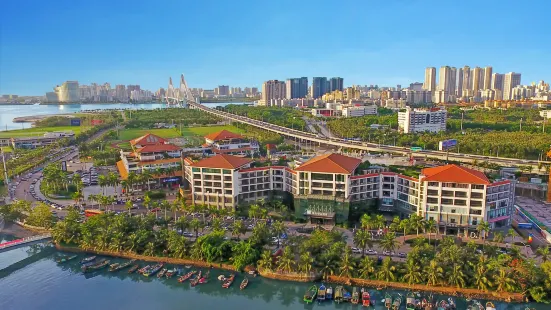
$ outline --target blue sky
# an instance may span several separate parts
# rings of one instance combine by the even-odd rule
[[[495,72],[521,72],[523,84],[542,79],[551,80],[551,1],[540,0],[527,2],[504,0],[473,1],[391,0],[343,0],[339,1],[313,0],[233,0],[125,1],[19,0],[0,3],[0,94],[41,95],[66,80],[77,80],[81,83],[139,84],[151,90],[166,86],[171,75],[177,82],[180,73],[184,73],[190,87],[212,88],[220,84],[235,86],[260,86],[264,80],[306,76],[342,76],[346,85],[356,84],[403,85],[422,80],[426,66],[493,66]]]

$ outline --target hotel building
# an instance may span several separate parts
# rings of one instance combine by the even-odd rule
[[[205,142],[202,146],[204,149],[215,154],[247,155],[251,155],[259,152],[259,144],[255,141],[250,141],[241,135],[225,130],[224,130],[205,136]]]
[[[193,203],[230,208],[234,208],[242,204],[252,203],[260,199],[277,199],[293,203],[296,217],[305,219],[313,223],[341,223],[348,219],[349,211],[376,202],[380,211],[395,212],[403,218],[414,212],[426,219],[435,219],[441,227],[453,228],[474,229],[483,220],[489,222],[492,227],[509,225],[514,203],[514,183],[508,180],[496,182],[491,182],[482,172],[455,165],[449,165],[423,169],[418,178],[411,177],[392,172],[382,172],[372,173],[361,166],[361,159],[335,154],[319,156],[293,168],[281,166],[255,167],[253,160],[225,154],[221,154],[195,162],[188,159],[184,160],[185,177],[191,187]]]
[[[398,117],[399,129],[404,133],[431,132],[436,132],[445,131],[446,129],[447,112],[445,108],[413,109],[408,106],[405,110],[398,112]]]

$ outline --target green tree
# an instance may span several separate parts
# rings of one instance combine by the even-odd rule
[[[280,244],[280,239],[282,235],[286,233],[287,230],[286,229],[285,224],[281,221],[276,221],[272,223],[271,228],[273,236],[277,238],[277,245],[279,248]]]
[[[232,252],[234,253],[232,257],[233,262],[233,266],[238,270],[242,270],[246,266],[252,264],[257,260],[259,255],[258,250],[257,251],[250,242],[246,241],[241,241],[234,244],[232,248]]]
[[[30,211],[29,215],[26,219],[26,224],[39,227],[45,228],[47,229],[52,228],[55,223],[55,218],[52,213],[49,207],[43,203],[40,203]]]
[[[536,251],[536,255],[541,258],[542,262],[546,262],[550,260],[550,254],[549,247],[546,245],[542,245],[544,246],[539,246],[537,250]]]
[[[362,250],[362,258],[365,254],[365,251],[367,247],[367,246],[371,244],[371,238],[368,231],[366,230],[359,230],[355,233],[354,238],[354,243],[358,248]]]
[[[418,283],[421,283],[422,280],[421,267],[418,262],[417,262],[412,259],[408,258],[406,262],[405,268],[405,272],[403,276],[403,280],[407,282],[410,285]]]
[[[278,263],[278,270],[282,271],[283,272],[289,273],[293,271],[295,266],[295,260],[294,255],[291,248],[287,246],[287,247],[284,248],[283,253],[279,258]]]
[[[404,235],[403,240],[405,243],[405,240],[407,233],[410,229],[411,228],[409,219],[404,219],[400,222],[399,227],[403,232]]]
[[[465,282],[465,277],[466,277],[462,270],[462,266],[458,264],[454,264],[448,276],[448,283],[459,288],[465,287],[466,281]]]
[[[479,290],[487,291],[492,285],[492,284],[489,278],[489,271],[485,264],[480,264],[475,267],[474,278],[474,283]]]
[[[270,272],[273,268],[273,258],[270,250],[264,250],[261,255],[261,257],[257,264],[260,269],[269,270]]]
[[[424,270],[427,278],[427,285],[429,286],[433,286],[437,285],[442,282],[443,276],[443,269],[436,260],[431,260],[429,264],[429,265],[426,266]]]
[[[245,234],[246,230],[246,228],[242,220],[237,220],[233,222],[232,227],[232,234],[233,236],[237,236],[238,239],[240,239],[240,235]]]
[[[513,290],[514,288],[515,280],[506,272],[505,268],[500,268],[497,274],[494,275],[494,279],[496,290],[496,291],[500,292],[504,291],[508,292]]]
[[[199,230],[203,228],[204,227],[204,223],[203,223],[196,218],[195,218],[191,220],[189,224],[190,229],[191,229],[194,231],[196,239],[198,238],[198,236]]]
[[[385,234],[380,242],[380,246],[381,246],[383,250],[387,251],[392,252],[398,247],[398,241],[396,240],[396,236],[394,232],[389,232]]]
[[[309,252],[304,252],[300,255],[299,259],[298,266],[299,271],[307,276],[310,274],[314,260]]]
[[[355,264],[351,249],[348,247],[346,247],[341,260],[340,267],[340,276],[348,278],[352,277],[355,268]]]
[[[358,273],[359,271],[359,276],[364,279],[369,279],[375,272],[375,264],[374,260],[367,256],[366,256],[364,257],[363,257],[359,264],[359,268]]]
[[[395,274],[396,269],[392,262],[392,260],[388,257],[383,260],[383,261],[377,273],[377,279],[388,282],[390,281],[394,281],[395,279]]]

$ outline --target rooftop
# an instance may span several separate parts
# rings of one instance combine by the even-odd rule
[[[295,171],[304,171],[328,173],[353,174],[355,169],[359,166],[362,161],[361,159],[346,156],[338,154],[333,153],[325,155],[316,157],[299,166]]]
[[[240,135],[226,130],[222,130],[222,131],[217,132],[209,134],[204,138],[212,141],[217,141],[231,139],[241,139],[244,137]]]
[[[249,158],[240,157],[226,154],[214,155],[216,156],[206,158],[192,164],[191,166],[196,167],[215,168],[232,169],[236,169],[254,161]]]
[[[177,146],[170,144],[157,144],[155,145],[147,145],[136,150],[136,153],[148,153],[161,152],[176,151],[181,150],[181,148]]]
[[[453,164],[448,165],[422,169],[421,174],[425,176],[424,181],[449,182],[462,183],[473,184],[482,184],[486,185],[490,184],[490,182],[484,173],[476,170],[460,166]]]
[[[168,141],[156,135],[149,133],[145,135],[132,140],[130,140],[130,144],[133,145],[141,145],[143,146],[148,145],[152,145],[168,143],[166,142]]]

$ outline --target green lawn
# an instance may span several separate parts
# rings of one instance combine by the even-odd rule
[[[57,127],[36,127],[24,129],[16,130],[4,131],[0,131],[0,138],[9,138],[22,137],[41,136],[45,133],[49,132],[58,131],[67,131],[72,130],[76,134],[81,133],[79,132],[84,131],[90,127],[86,126],[59,126]]]
[[[236,133],[243,133],[243,130],[231,125],[226,126],[212,126],[196,127],[182,128],[182,135],[179,134],[179,128],[169,129],[125,129],[120,131],[119,139],[125,141],[137,138],[146,134],[149,133],[157,135],[163,138],[174,138],[183,136],[194,145],[199,145],[204,143],[204,136],[217,131],[226,130]],[[129,144],[121,143],[118,147],[130,148]]]
[[[2,152],[9,153],[13,152],[13,148],[9,146],[4,146],[0,148],[4,151]]]
[[[154,134],[163,138],[175,138],[181,136],[176,129],[124,129],[119,132],[119,140],[131,140],[142,136],[148,133]]]
[[[216,132],[223,130],[225,130],[236,133],[243,133],[244,131],[234,126],[228,125],[224,125],[226,126],[212,126],[198,127],[182,128],[182,135],[185,136],[199,136],[203,137],[211,133]]]

